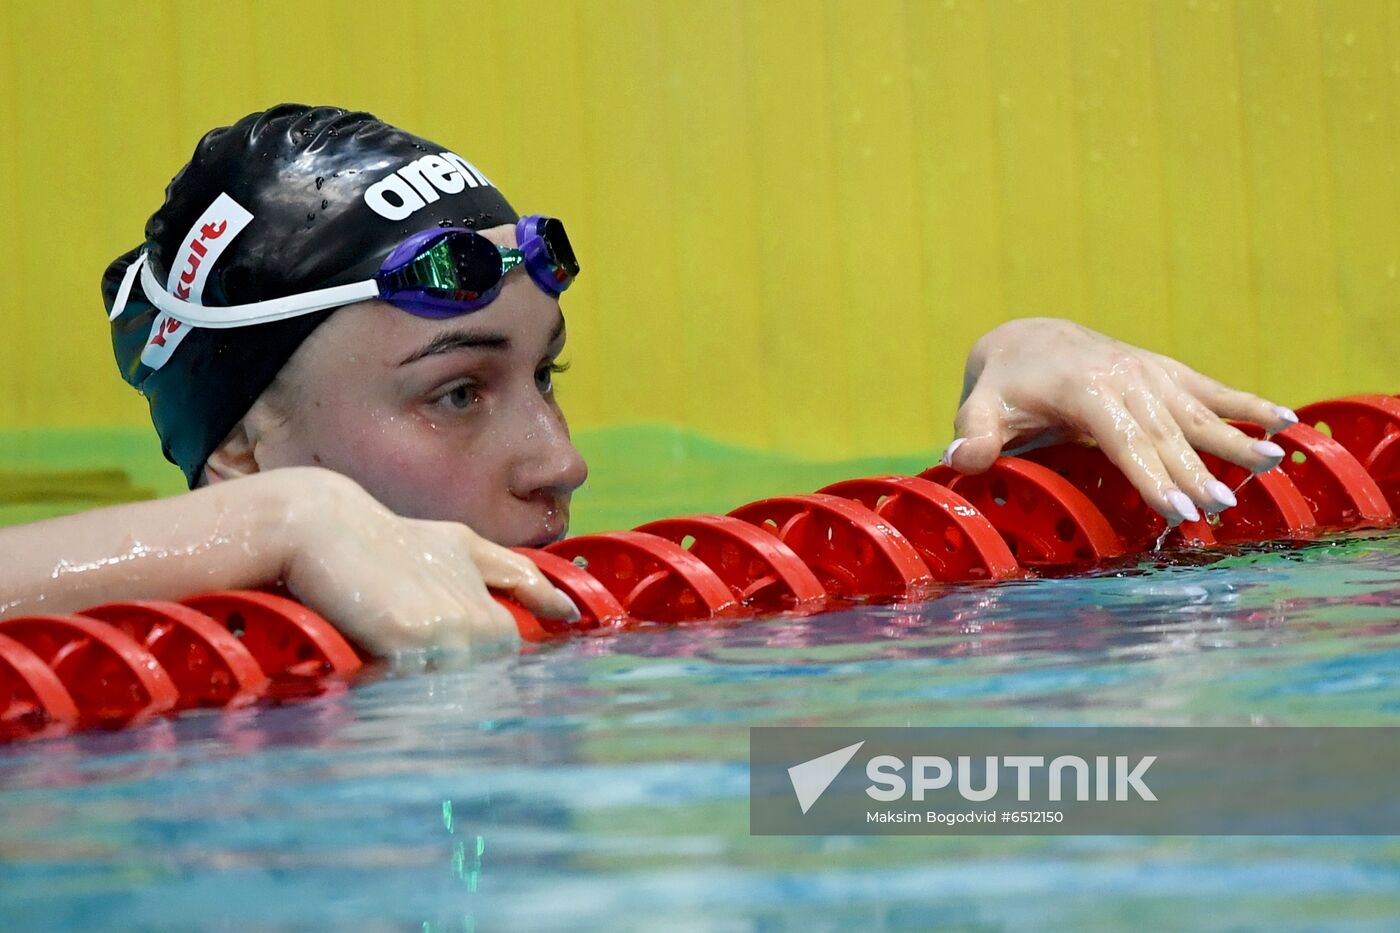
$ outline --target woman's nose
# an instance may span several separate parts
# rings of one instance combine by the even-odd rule
[[[570,494],[584,483],[588,474],[586,462],[571,440],[566,420],[558,409],[541,398],[533,408],[529,421],[529,429],[519,448],[520,453],[514,472],[511,492],[519,498],[526,499],[539,495],[562,496]]]

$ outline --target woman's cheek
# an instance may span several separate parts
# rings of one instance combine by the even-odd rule
[[[405,433],[401,418],[371,415],[358,410],[341,411],[338,418],[327,418],[307,430],[308,447],[321,459],[322,465],[351,477],[384,504],[404,515],[406,505],[405,494],[419,485],[424,441]]]

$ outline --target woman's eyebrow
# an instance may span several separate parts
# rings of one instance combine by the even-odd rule
[[[407,365],[429,356],[458,350],[475,349],[484,349],[498,351],[509,351],[511,344],[510,338],[503,334],[492,332],[478,332],[463,330],[457,330],[439,334],[426,344],[399,362],[399,366]]]
[[[439,334],[426,344],[403,359],[396,365],[404,366],[429,356],[460,350],[471,350],[482,349],[505,352],[511,348],[511,339],[507,335],[495,332],[483,331],[455,330]],[[547,344],[551,346],[557,343],[564,334],[565,322],[562,313],[558,315]]]

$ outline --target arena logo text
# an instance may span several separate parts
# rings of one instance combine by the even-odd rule
[[[404,165],[366,189],[363,197],[366,204],[378,215],[392,221],[404,220],[428,204],[438,201],[442,194],[456,194],[468,187],[492,186],[490,181],[476,168],[460,156],[447,150],[437,155],[426,155]]]

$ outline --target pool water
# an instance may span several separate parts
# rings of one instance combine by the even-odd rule
[[[757,725],[1393,725],[1400,719],[1400,534],[1393,532],[1246,549],[1177,566],[1147,564],[1100,575],[961,589],[916,606],[870,606],[816,617],[662,628],[477,660],[443,657],[426,673],[407,661],[345,692],[287,706],[191,715],[117,733],[86,734],[0,748],[0,930],[695,930],[1150,929],[1391,930],[1400,927],[1400,842],[1390,838],[1148,837],[750,837],[748,830],[747,728]]]

